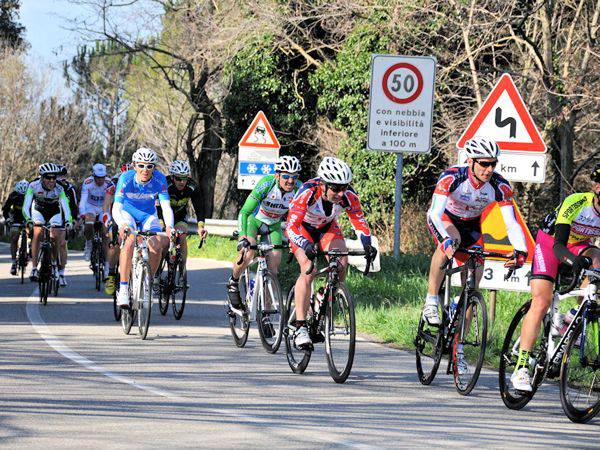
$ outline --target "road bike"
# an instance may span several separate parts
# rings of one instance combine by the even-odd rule
[[[104,241],[103,228],[101,221],[95,221],[93,227],[92,250],[91,248],[90,265],[94,274],[95,282],[95,287],[97,291],[100,291],[102,287],[102,283],[105,278],[105,258],[106,258],[103,241]]]
[[[20,273],[20,280],[22,285],[24,283],[25,275],[26,268],[29,260],[28,241],[28,231],[26,225],[19,225],[19,237],[17,251],[17,266]]]
[[[516,367],[519,353],[522,322],[531,306],[531,300],[522,305],[516,313],[507,331],[500,354],[499,385],[502,400],[507,407],[514,410],[522,409],[533,397],[545,379],[559,379],[561,402],[566,415],[574,422],[586,422],[595,416],[600,408],[600,389],[598,385],[600,373],[598,322],[599,311],[596,296],[597,287],[600,282],[600,270],[583,270],[583,275],[588,276],[591,281],[587,288],[574,290],[582,277],[575,275],[569,285],[564,288],[554,290],[551,306],[542,321],[542,330],[530,352],[529,363],[532,392],[519,391],[513,388],[510,378]],[[566,299],[583,295],[584,300],[564,332],[560,330],[557,319],[559,303]]]
[[[328,260],[328,265],[318,271],[311,285],[310,305],[306,318],[307,327],[313,343],[325,342],[325,349],[328,368],[330,375],[336,383],[345,383],[351,371],[354,359],[356,339],[356,328],[354,302],[351,294],[345,283],[340,280],[341,258],[347,256],[365,256],[365,251],[344,251],[336,249],[317,252],[317,256],[326,256]],[[301,374],[306,370],[315,347],[311,345],[306,349],[297,348],[294,341],[296,327],[296,309],[294,295],[296,288],[292,288],[287,296],[285,326],[283,331],[286,347],[286,354],[289,365],[294,373]],[[322,289],[315,290],[315,279],[325,277],[325,283]],[[367,277],[372,262],[367,258],[366,268],[363,274]],[[313,272],[315,265],[314,259],[306,275]]]
[[[174,239],[170,244],[167,257],[162,259],[158,271],[159,283],[155,290],[158,295],[159,308],[160,312],[163,316],[167,314],[169,301],[172,305],[173,314],[176,320],[180,320],[183,314],[189,286],[187,282],[187,271],[181,248],[181,237],[183,234],[190,235],[197,235],[197,232],[189,231],[184,232],[176,231]],[[199,241],[198,250],[202,247],[204,240]],[[165,274],[165,264],[167,269]]]
[[[266,257],[270,251],[278,249],[287,249],[288,245],[276,245],[264,243],[248,246],[247,249],[258,251],[256,256],[242,274],[239,281],[240,295],[245,307],[244,311],[232,307],[229,302],[226,302],[227,312],[231,333],[237,347],[244,347],[247,341],[251,323],[256,322],[263,348],[270,353],[277,353],[281,342],[283,322],[282,318],[283,304],[283,299],[280,285],[277,278],[268,268]],[[237,264],[241,264],[245,255],[242,254]],[[251,271],[250,267],[256,265],[255,273]]]
[[[38,262],[39,260],[38,282],[40,301],[46,306],[49,294],[53,294],[56,298],[58,294],[59,285],[58,262],[53,259],[53,246],[50,235],[51,226],[36,224],[33,227],[39,227],[43,229],[42,239],[40,245]]]
[[[486,306],[482,294],[476,290],[476,270],[483,266],[485,257],[510,259],[510,257],[502,253],[484,251],[481,247],[477,246],[468,249],[460,248],[456,251],[469,255],[467,261],[462,265],[452,268],[450,259],[440,268],[446,272],[439,292],[443,292],[443,303],[440,325],[430,324],[422,317],[419,322],[417,334],[414,340],[417,372],[420,382],[424,385],[429,385],[435,378],[443,355],[449,355],[446,373],[452,374],[457,392],[462,395],[468,395],[475,387],[483,364],[487,342],[487,331],[488,323]],[[453,299],[450,292],[451,278],[454,273],[463,273],[463,284],[457,301]],[[509,279],[513,272],[510,268],[504,280]]]
[[[166,236],[167,234],[163,232],[157,232],[129,230],[127,234],[135,236],[132,262],[129,286],[129,307],[122,310],[121,319],[122,328],[125,334],[129,334],[133,323],[137,318],[139,334],[143,341],[146,339],[150,323],[152,307],[152,287],[153,277],[149,262],[149,251],[147,242],[149,238],[157,235]],[[126,237],[122,240],[121,249],[125,246]]]

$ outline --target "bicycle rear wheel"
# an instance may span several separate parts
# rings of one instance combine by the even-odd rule
[[[533,375],[531,379],[532,392],[525,392],[514,389],[510,379],[516,368],[519,353],[521,330],[523,320],[530,308],[531,304],[531,300],[521,306],[513,318],[507,331],[500,354],[499,371],[499,387],[501,396],[504,403],[509,409],[518,410],[523,408],[532,398],[543,380],[545,374],[547,361],[546,354],[546,346],[543,338],[538,337],[530,354],[529,369]]]
[[[42,244],[43,245],[40,252],[40,268],[38,276],[39,289],[40,297],[40,301],[45,305],[47,304],[47,300],[52,290],[52,285],[51,283],[53,278],[51,257],[50,250],[46,245]]]
[[[169,269],[170,266],[162,259],[157,272],[157,275],[159,282],[157,289],[155,292],[158,298],[159,312],[160,310],[161,315],[165,316],[168,310],[169,296],[168,292],[171,287],[171,278],[170,276],[171,272]],[[164,268],[167,264],[167,272],[168,273],[164,274]]]
[[[180,320],[182,318],[185,307],[188,287],[187,280],[187,271],[184,262],[180,260],[174,268],[174,270],[170,293],[170,297],[174,316],[176,320]]]
[[[44,305],[46,305],[49,292],[49,284],[47,275],[42,275],[40,272],[39,277],[38,285],[39,287],[39,292],[40,302]]]
[[[142,284],[134,292],[138,294],[137,303],[138,327],[140,335],[143,341],[146,339],[150,323],[152,304],[152,277],[150,273],[150,267],[145,263],[143,263],[137,282]]]
[[[247,312],[241,316],[233,311],[229,310],[228,313],[230,329],[232,336],[237,347],[244,347],[247,341],[249,332],[250,324],[248,314]],[[248,277],[250,272],[247,270],[242,273],[239,282],[240,296],[242,301],[246,306],[246,310],[248,310],[248,295],[247,295],[249,283]]]
[[[348,377],[352,368],[355,350],[356,330],[354,305],[352,297],[348,289],[344,284],[340,282],[336,289],[332,294],[332,298],[328,305],[327,313],[325,317],[325,344],[327,360],[330,375],[336,383],[344,383]]]
[[[419,323],[417,332],[414,342],[415,346],[416,366],[419,381],[424,385],[428,385],[434,380],[442,358],[444,334],[443,331],[443,321],[441,325],[431,325],[421,317]],[[445,320],[445,314],[440,316]]]
[[[294,332],[296,328],[294,325],[296,319],[296,315],[294,297],[295,288],[292,288],[289,293],[286,303],[286,310],[284,319],[285,326],[282,333],[285,340],[286,348],[286,356],[290,367],[293,372],[299,374],[303,373],[306,369],[310,360],[312,352],[309,350],[301,350],[296,347],[294,341]]]
[[[459,394],[463,395],[467,395],[472,391],[476,384],[483,364],[487,341],[487,311],[482,295],[478,292],[472,292],[467,301],[467,321],[461,316],[453,340],[452,351],[451,355],[452,359],[453,374],[455,386]],[[461,353],[463,363],[462,367],[457,363]]]
[[[263,347],[267,352],[273,354],[277,352],[281,343],[283,322],[282,318],[283,304],[281,289],[277,278],[268,270],[260,280],[257,316],[257,324],[260,337]]]
[[[24,282],[26,266],[27,266],[27,235],[25,230],[22,230],[21,233],[19,246],[18,257],[18,263],[20,271],[21,284],[25,283]]]
[[[560,397],[562,406],[565,413],[570,420],[577,423],[586,423],[596,416],[600,409],[600,360],[599,345],[600,341],[598,317],[594,317],[585,323],[581,322],[574,330],[567,344],[561,366],[560,375]]]

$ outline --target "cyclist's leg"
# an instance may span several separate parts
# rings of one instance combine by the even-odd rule
[[[95,212],[91,211],[87,211],[84,215],[84,227],[83,232],[85,240],[85,247],[84,251],[88,260],[91,252],[92,240],[94,231],[93,227],[96,220],[96,216]]]
[[[281,228],[281,224],[282,223],[278,222],[267,227],[265,224],[265,229],[261,236],[268,243],[272,245],[281,245],[283,241],[282,229]],[[278,272],[281,261],[281,250],[271,250],[267,255],[267,263],[268,267],[272,274],[276,276],[278,275]]]
[[[149,261],[152,275],[153,277],[158,269],[163,252],[169,246],[169,238],[165,236],[153,236],[148,240],[149,254]],[[162,231],[162,227],[157,216],[151,215],[144,218],[142,222],[142,231],[149,231],[158,232]]]
[[[334,220],[330,225],[326,232],[323,235],[320,240],[320,245],[324,251],[335,249],[342,251],[348,251],[344,239],[343,234],[336,221]],[[347,255],[338,260],[341,266],[338,272],[340,281],[344,281],[346,276],[348,261]]]
[[[129,235],[119,253],[120,281],[119,291],[117,299],[119,306],[128,306],[129,279],[130,276],[135,236]],[[136,220],[126,211],[122,211],[121,215],[127,220],[127,224],[130,229],[134,230],[138,229]],[[121,241],[126,238],[123,229],[119,229],[119,236]]]
[[[65,240],[65,230],[63,227],[64,223],[61,213],[55,215],[50,218],[49,222],[52,227],[50,234],[52,240],[53,246],[53,254],[55,259],[59,264],[59,270],[63,270],[66,263],[67,254],[66,249],[66,245],[63,245]]]
[[[174,228],[178,231],[184,233],[180,235],[180,244],[182,260],[185,266],[187,262],[187,255],[188,251],[187,242],[187,234],[186,234],[189,230],[188,224],[184,221],[180,221],[174,224]]]
[[[12,261],[15,262],[17,257],[18,239],[19,241],[20,231],[20,224],[13,224],[10,228],[10,234],[11,244],[10,248]]]
[[[307,257],[303,249],[295,244],[290,240],[291,249],[300,267],[300,273],[295,284],[294,295],[294,299],[296,310],[296,316],[297,324],[305,323],[307,311],[309,306],[311,282],[316,274],[316,267],[310,275],[306,273],[310,268],[311,262]],[[301,232],[304,239],[313,244],[320,241],[321,233],[315,230],[314,237],[304,226]]]
[[[37,268],[39,256],[40,241],[43,231],[42,227],[36,226],[38,227],[33,226],[33,234],[31,239],[32,259],[32,271],[37,271]],[[34,207],[32,205],[31,214],[31,218],[35,225],[43,225],[47,222],[45,216]]]
[[[241,258],[243,250],[241,250],[238,254],[237,260],[234,264],[231,277],[234,281],[238,280],[244,270],[245,270],[252,260],[254,256],[254,251],[250,250],[246,250],[244,258],[241,264],[238,265],[237,262]],[[259,232],[259,228],[264,224],[252,215],[248,216],[247,231],[246,237],[251,244],[254,245],[257,243],[257,239]]]
[[[116,268],[119,257],[119,242],[109,242],[109,243],[106,255],[107,255],[108,267],[108,278],[104,290],[105,294],[109,295],[113,295],[115,291],[116,285]],[[110,228],[110,237],[109,241],[118,241],[118,230],[115,229],[117,225],[111,224]]]

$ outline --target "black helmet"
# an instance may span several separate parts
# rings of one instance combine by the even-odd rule
[[[59,164],[60,169],[59,176],[66,176],[68,171],[67,172],[67,167],[65,165]]]
[[[596,182],[600,182],[600,162],[596,163],[596,164],[591,176],[592,181]]]

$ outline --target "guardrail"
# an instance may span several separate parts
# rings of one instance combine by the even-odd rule
[[[214,235],[227,237],[231,237],[233,232],[238,229],[238,224],[237,220],[206,219],[205,220],[205,227],[210,235]]]

